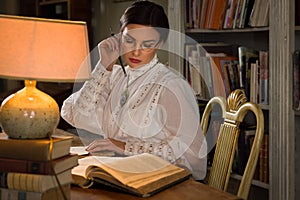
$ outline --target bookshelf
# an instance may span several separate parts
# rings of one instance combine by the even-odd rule
[[[300,194],[300,190],[296,186],[300,184],[300,172],[296,170],[300,163],[299,149],[300,143],[299,139],[300,133],[300,115],[299,111],[295,112],[292,108],[292,54],[296,48],[300,49],[300,26],[295,26],[295,0],[270,0],[269,23],[269,27],[261,28],[251,28],[228,30],[213,30],[193,29],[185,30],[184,13],[184,0],[169,1],[168,12],[171,29],[184,33],[198,41],[220,41],[224,42],[250,46],[260,49],[269,51],[269,105],[263,105],[262,108],[267,115],[266,124],[269,131],[269,183],[265,188],[264,185],[261,187],[268,190],[269,199],[276,200],[296,199]],[[170,55],[169,60],[170,66],[175,66],[174,68],[182,73],[183,60],[177,56]],[[180,41],[176,44],[169,44],[169,49],[180,49],[184,51],[183,45],[184,41]]]

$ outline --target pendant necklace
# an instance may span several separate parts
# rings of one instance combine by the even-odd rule
[[[155,64],[139,76],[135,79],[129,84],[129,75],[128,73],[125,77],[127,76],[126,85],[125,89],[122,93],[121,95],[120,102],[121,107],[123,107],[127,101],[129,96],[129,91],[128,89],[130,85],[131,85],[137,80],[149,71],[155,67],[158,63],[157,61]]]

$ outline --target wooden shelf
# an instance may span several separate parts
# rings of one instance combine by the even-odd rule
[[[295,114],[298,118],[300,115],[300,111],[295,111]]]
[[[184,32],[189,33],[223,33],[221,34],[226,33],[233,33],[250,32],[264,32],[269,31],[269,27],[260,27],[258,28],[252,28],[236,29],[225,29],[219,30],[203,29],[188,29]],[[300,28],[299,29],[300,31]]]
[[[269,184],[265,183],[255,179],[252,180],[252,185],[262,188],[267,189],[269,189]],[[232,173],[230,177],[237,180],[241,181],[242,177],[241,175],[236,174]]]
[[[45,1],[40,1],[39,4],[41,6],[46,5],[57,4],[62,3],[66,3],[69,1],[67,0],[49,0]]]
[[[260,106],[262,110],[269,110],[269,105],[267,104],[259,104],[259,106]]]

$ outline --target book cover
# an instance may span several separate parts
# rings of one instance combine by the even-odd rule
[[[204,27],[202,28],[207,29],[209,28],[210,18],[212,11],[213,1],[215,0],[208,0],[206,8],[205,20]]]
[[[96,182],[111,186],[120,190],[126,192],[143,197],[148,197],[162,190],[188,178],[190,174],[187,170],[173,165],[159,157],[148,153],[145,153],[127,157],[110,157],[90,156],[80,159],[79,160],[79,166],[75,167],[72,171],[74,183],[83,187],[90,187]]]
[[[260,51],[259,54],[259,67],[260,73],[259,71],[260,77],[259,83],[260,81],[259,90],[259,103],[262,104],[268,104],[269,102],[269,55],[268,51]]]
[[[254,0],[246,0],[244,10],[243,8],[242,19],[241,17],[239,28],[244,28],[248,26],[249,20],[253,6],[254,2]]]
[[[209,0],[203,0],[201,6],[200,17],[199,28],[204,29],[205,27],[206,15],[208,3]]]
[[[256,0],[254,2],[254,3],[252,11],[250,15],[249,22],[249,26],[254,27],[264,27],[269,25],[269,15],[270,5],[269,0],[260,1]]]
[[[251,69],[250,86],[250,101],[254,103],[258,103],[259,101],[259,97],[260,77],[260,73],[258,61],[257,59],[256,63],[251,63]]]
[[[213,75],[213,80],[215,85],[214,88],[214,92],[216,96],[222,96],[226,97],[229,93],[229,87],[227,91],[226,86],[226,85],[230,84],[228,83],[224,84],[224,81],[226,81],[225,73],[225,69],[222,66],[222,60],[225,61],[223,60],[233,61],[238,59],[238,58],[233,56],[229,56],[225,54],[222,56],[223,55],[218,56],[220,55],[207,54],[210,56],[211,60],[212,69]]]
[[[243,1],[245,0],[237,0],[237,4],[236,7],[233,21],[232,28],[235,28],[233,29],[237,28],[239,23],[242,9]]]
[[[213,0],[211,11],[209,19],[208,27],[206,28],[211,29],[222,29],[222,26],[224,22],[224,18],[226,9],[227,2],[223,0]]]
[[[262,144],[260,149],[259,160],[259,180],[265,183],[268,183],[269,181],[269,137],[268,133],[265,133],[264,135]]]
[[[32,139],[28,140],[24,139],[15,139],[9,138],[5,133],[0,133],[0,157],[5,158],[19,159],[37,161],[45,161],[50,160],[50,142],[49,138],[41,139]],[[52,135],[53,143],[52,160],[69,154],[70,148],[72,142],[73,136],[66,136]]]
[[[198,54],[196,50],[194,50],[193,49],[192,54],[189,58],[190,66],[190,70],[189,70],[191,74],[191,85],[194,91],[195,95],[199,97],[203,97],[204,96],[203,93],[202,83],[201,72],[200,72],[201,70],[199,65],[199,61]]]
[[[226,12],[224,17],[224,21],[223,28],[226,29],[231,29],[233,25],[233,23],[236,7],[237,4],[237,0],[228,0],[227,3],[227,7]]]
[[[238,64],[238,60],[231,60],[227,61],[225,60],[220,62],[224,62],[224,66],[225,70],[226,71],[228,75],[228,79],[230,87],[230,91],[232,91],[236,89],[240,88],[239,77]]]
[[[0,199],[3,200],[66,200],[63,195],[59,187],[55,187],[44,192],[33,192],[21,190],[17,190],[4,188],[0,188]],[[70,184],[67,184],[62,186],[62,190],[64,193],[67,199],[67,200],[71,199],[71,188]]]
[[[237,25],[236,23],[236,28],[242,28],[244,19],[246,12],[245,14],[246,10],[246,7],[248,3],[248,0],[243,0],[241,7],[240,15]]]
[[[22,173],[39,174],[43,174],[54,175],[55,172],[57,174],[76,166],[78,165],[78,155],[74,154],[69,154],[69,155],[55,159],[51,161],[42,161],[22,160],[18,159],[2,158],[0,156],[0,173],[5,172],[15,172]],[[52,171],[52,167],[53,165],[53,169]]]
[[[21,190],[33,192],[44,192],[48,190],[59,186],[58,185],[55,175],[46,175],[34,174],[22,173],[8,172],[4,172],[0,174],[0,187],[3,188],[11,189],[16,190]],[[71,169],[69,169],[61,173],[57,174],[57,177],[61,185],[69,184],[72,183],[72,178]]]
[[[258,58],[259,60],[259,53],[257,50],[243,46],[239,46],[241,47],[238,47],[238,54],[240,70],[240,88],[244,89],[248,99],[249,99],[250,93],[250,85],[251,67],[251,63],[255,63]]]

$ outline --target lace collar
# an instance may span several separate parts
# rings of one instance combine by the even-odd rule
[[[150,68],[151,68],[157,64],[158,60],[157,55],[155,55],[153,59],[148,63],[137,68],[129,68],[131,67],[127,66],[127,73],[129,76],[129,82],[130,82],[134,80],[138,77],[150,70]]]

